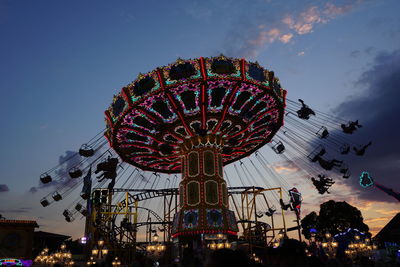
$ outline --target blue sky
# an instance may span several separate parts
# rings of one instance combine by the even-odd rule
[[[233,1],[65,1],[12,1],[0,0],[0,103],[1,119],[0,144],[2,148],[0,155],[0,184],[7,185],[9,191],[0,193],[0,197],[8,199],[26,194],[30,187],[37,185],[40,173],[58,163],[59,156],[68,150],[76,150],[83,143],[104,128],[103,112],[121,87],[133,81],[140,72],[147,72],[158,66],[169,64],[178,58],[192,58],[202,56],[213,56],[223,53],[229,56],[249,58],[276,72],[290,99],[303,98],[317,109],[330,112],[342,103],[364,94],[366,89],[365,85],[358,83],[362,74],[369,70],[375,59],[383,51],[390,52],[400,49],[400,2],[396,0],[378,1],[367,0],[329,1],[281,1],[275,0]],[[3,203],[0,208],[5,211],[8,207]],[[10,211],[10,216],[18,216]]]

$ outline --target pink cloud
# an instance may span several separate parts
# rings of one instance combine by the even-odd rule
[[[243,34],[237,34],[238,30],[236,28],[233,37],[228,38],[227,50],[236,56],[256,57],[265,46],[275,42],[280,42],[284,44],[291,43],[298,36],[309,34],[313,32],[317,26],[325,24],[341,15],[345,14],[352,10],[356,5],[363,2],[363,0],[351,0],[350,4],[337,5],[330,2],[305,6],[296,12],[285,14],[278,14],[275,16],[265,16],[265,19],[257,19],[257,21],[251,22],[246,24],[246,28],[242,30]]]
[[[289,33],[287,34],[285,34],[279,37],[279,39],[281,42],[287,44],[285,43],[289,43],[293,36],[293,34]]]

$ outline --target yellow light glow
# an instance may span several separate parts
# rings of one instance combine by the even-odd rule
[[[210,242],[210,249],[215,250],[217,246],[213,241],[211,244]]]
[[[325,235],[327,239],[328,237],[328,240],[331,236],[331,234],[330,233],[326,233]]]

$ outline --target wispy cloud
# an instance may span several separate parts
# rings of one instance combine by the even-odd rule
[[[386,217],[377,217],[379,218],[374,218],[365,220],[363,221],[367,224],[373,223],[375,222],[388,221],[388,218]]]
[[[294,163],[290,162],[278,162],[272,166],[275,171],[279,174],[291,174],[296,172],[300,170],[299,169]]]
[[[8,192],[9,190],[9,189],[8,185],[4,184],[0,184],[0,193],[3,192]]]
[[[356,0],[348,4],[336,5],[330,2],[323,5],[312,4],[295,12],[288,13],[286,12],[270,14],[267,16],[255,16],[245,23],[242,23],[239,27],[235,25],[235,31],[232,31],[226,40],[227,48],[226,53],[231,56],[255,57],[269,44],[276,42],[287,44],[293,41],[295,37],[312,33],[317,25],[325,24],[339,16],[351,11],[356,5],[362,1]]]

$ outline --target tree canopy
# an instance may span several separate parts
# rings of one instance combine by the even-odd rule
[[[338,233],[342,232],[350,228],[355,228],[359,230],[366,233],[369,231],[369,227],[363,222],[363,218],[361,212],[357,208],[352,206],[345,201],[341,202],[335,202],[334,200],[330,200],[320,205],[319,215],[314,211],[305,216],[301,221],[302,231],[303,235],[308,239],[312,238],[311,237],[310,230],[314,228],[321,236],[328,232],[334,235]]]

